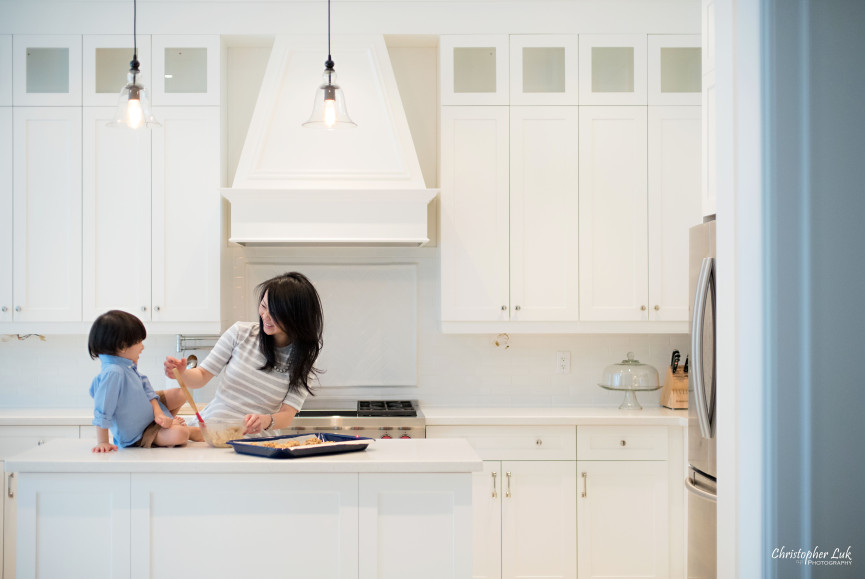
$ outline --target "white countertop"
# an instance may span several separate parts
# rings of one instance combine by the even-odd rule
[[[661,407],[645,407],[641,410],[620,410],[615,407],[560,407],[516,408],[512,407],[490,408],[464,407],[422,407],[427,426],[442,425],[611,425],[644,425],[687,426],[688,410],[672,410]]]
[[[430,407],[422,406],[421,410],[428,426],[433,425],[650,425],[687,426],[687,410],[672,410],[661,407],[645,407],[641,410],[626,411],[613,407],[505,407],[493,408],[471,407]],[[30,425],[34,426],[55,425],[90,425],[92,421],[92,409],[0,409],[0,425]]]
[[[375,440],[366,450],[354,452],[289,459],[272,459],[235,453],[232,448],[221,449],[195,442],[177,448],[128,448],[108,453],[91,453],[94,441],[79,439],[54,439],[43,445],[6,459],[6,472],[53,473],[320,473],[466,473],[482,470],[481,458],[464,439],[451,439]]]

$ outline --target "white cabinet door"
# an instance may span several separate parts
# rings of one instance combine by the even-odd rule
[[[648,105],[686,105],[699,106],[700,100],[702,72],[701,40],[700,35],[648,35]]]
[[[577,576],[577,553],[575,547],[577,543],[576,498],[577,486],[576,463],[572,461],[502,461],[502,470],[505,476],[502,482],[502,579],[554,578],[573,579]]]
[[[157,106],[218,106],[220,102],[220,79],[221,41],[219,35],[153,35],[151,39],[151,50],[152,62],[142,62],[143,66],[152,71],[153,84],[151,89],[152,103]],[[161,117],[156,115],[157,120],[162,121]]]
[[[717,159],[716,95],[715,76],[715,71],[703,76],[702,99],[702,161],[701,176],[702,212],[705,217],[716,214],[717,197],[716,188],[717,176],[716,171]]]
[[[17,478],[17,506],[18,510],[17,549],[17,579],[35,579],[39,577],[62,577],[66,579],[115,579],[130,578],[130,535],[129,474],[50,474],[18,473]],[[82,553],[92,552],[93,545],[100,545],[100,557],[82,557]]]
[[[579,39],[579,101],[581,105],[647,105],[647,36],[643,34],[580,34]]]
[[[509,44],[508,35],[444,35],[440,37],[441,95],[441,104],[445,106],[462,105],[509,105],[509,83],[508,79],[509,63],[508,52]]]
[[[214,322],[220,320],[219,301],[220,290],[219,261],[221,244],[220,146],[219,107],[154,107],[154,113],[162,124],[162,128],[152,132],[153,167],[152,171],[152,321]]]
[[[579,265],[578,242],[578,212],[579,208],[578,183],[578,108],[569,106],[547,106],[543,107],[510,107],[510,319],[532,321],[575,321],[579,320],[578,283]]]
[[[500,579],[502,570],[502,557],[501,534],[502,482],[501,461],[484,461],[484,471],[472,473],[472,552],[473,556],[472,567],[472,579]]]
[[[12,106],[13,102],[12,91],[13,68],[12,64],[13,44],[11,35],[0,35],[0,107]]]
[[[472,479],[470,473],[438,474],[360,474],[359,505],[359,579],[403,579],[409,575],[414,579],[452,579],[469,577],[472,565],[472,509]]]
[[[441,249],[442,321],[484,321],[507,320],[509,307],[509,198],[508,107],[443,107],[441,114],[442,137],[441,180]]]
[[[128,83],[127,79],[134,51],[132,34],[119,34],[117,35],[84,35],[83,40],[83,56],[82,89],[84,106],[105,106],[116,107],[121,89]],[[140,73],[136,79],[144,85],[147,96],[151,98],[152,86],[152,64],[149,35],[137,34],[135,40],[137,44],[137,53],[140,64]]]
[[[669,529],[668,470],[666,461],[577,461],[577,470],[580,475],[580,496],[577,507],[579,575],[580,579],[641,577],[662,579],[670,576],[670,554],[671,550]]]
[[[649,107],[648,145],[649,269],[649,319],[656,321],[688,321],[688,273],[685,265],[688,261],[689,228],[700,223],[701,201],[697,191],[700,186],[700,108],[691,106]]]
[[[0,105],[0,322],[8,322],[12,320],[13,314],[13,203],[13,108]]]
[[[580,107],[579,206],[580,319],[588,321],[636,321],[648,319],[647,182],[647,107],[611,106],[607,107]]]
[[[80,106],[82,102],[82,37],[78,35],[13,35],[13,105],[18,106]]]
[[[13,320],[22,322],[39,321],[81,321],[82,205],[81,193],[82,161],[82,108],[62,107],[16,107],[14,113],[13,196],[14,214],[13,269]]]
[[[151,185],[150,156],[151,132],[147,130],[134,131],[106,127],[115,112],[113,108],[86,107],[84,111],[83,248],[83,316],[85,321],[91,321],[107,310],[118,309],[132,313],[146,321],[150,319],[151,297]]]
[[[510,105],[578,105],[578,36],[574,34],[523,34],[510,36]]]
[[[170,577],[284,577],[292,573],[299,577],[357,578],[358,541],[357,536],[357,474],[332,474],[210,474],[203,485],[201,475],[167,474],[133,474],[131,482],[132,536],[131,568],[133,578]]]

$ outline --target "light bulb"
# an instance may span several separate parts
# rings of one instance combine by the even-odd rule
[[[130,98],[127,103],[125,121],[128,127],[135,129],[139,128],[142,124],[144,115],[140,99],[136,98]]]
[[[336,105],[335,100],[331,99],[324,100],[324,122],[327,127],[333,127],[336,122]]]

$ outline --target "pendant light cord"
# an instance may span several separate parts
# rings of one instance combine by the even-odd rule
[[[133,33],[134,55],[133,59],[137,61],[137,0],[133,0],[134,11],[133,22]]]
[[[328,0],[328,61],[332,61],[331,52],[331,17],[330,4],[330,0]]]

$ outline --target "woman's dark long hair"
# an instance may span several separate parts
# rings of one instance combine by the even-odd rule
[[[321,372],[313,366],[323,346],[323,316],[320,298],[315,288],[306,276],[297,272],[288,272],[266,281],[257,286],[259,305],[266,294],[269,313],[274,322],[286,332],[292,344],[289,360],[289,391],[297,391],[303,388],[309,393],[313,394],[309,384],[310,377]],[[276,364],[276,347],[274,338],[264,333],[263,322],[259,315],[259,348],[266,361],[260,369],[266,371],[274,368]]]

